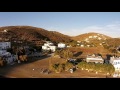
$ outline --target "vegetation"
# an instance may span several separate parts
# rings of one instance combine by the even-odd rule
[[[6,63],[6,61],[2,59],[4,58],[0,57],[0,66],[4,66]]]
[[[57,50],[55,51],[55,55],[58,55],[63,58],[67,60],[68,60],[68,59],[73,57],[73,53],[68,49],[65,49],[61,50]]]
[[[113,74],[115,70],[112,64],[103,64],[97,63],[99,64],[92,63],[88,63],[83,61],[78,64],[78,68],[83,69],[81,70],[86,70],[96,72],[96,73],[103,72],[101,73],[112,75]]]
[[[52,65],[51,63],[50,70],[55,72],[58,73],[59,73],[65,70],[65,71],[69,71],[71,67],[72,68],[73,68],[73,64],[68,62],[64,63],[60,63],[62,64],[58,63]]]

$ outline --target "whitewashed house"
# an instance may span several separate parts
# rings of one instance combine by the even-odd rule
[[[115,70],[114,76],[115,75],[117,78],[119,76],[120,78],[120,57],[114,57],[114,56],[110,58],[110,63],[114,66]]]
[[[67,46],[63,43],[58,43],[58,48],[65,48]]]
[[[92,36],[95,38],[99,37],[95,35],[96,36]]]
[[[97,56],[93,54],[94,55],[87,55],[86,60],[86,62],[91,62],[100,63],[104,63],[104,59],[100,56]]]
[[[83,43],[82,45],[79,46],[84,47]]]
[[[103,38],[98,37],[98,40],[101,40]]]
[[[11,48],[11,42],[0,42],[0,48],[1,50]]]
[[[85,41],[88,41],[88,38],[86,38]]]
[[[87,47],[90,47],[90,45],[87,45]]]
[[[6,29],[0,32],[7,33],[8,30]]]
[[[100,43],[98,44],[102,46],[102,43]]]
[[[92,36],[89,36],[89,38],[92,38]]]
[[[82,41],[77,41],[77,43],[80,43]]]
[[[43,44],[45,45],[42,46],[42,50],[52,50],[50,51],[55,52],[56,48],[56,46],[53,46],[55,45],[51,42],[47,42]]]

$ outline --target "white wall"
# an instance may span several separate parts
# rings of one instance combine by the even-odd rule
[[[120,59],[118,60],[113,60],[113,62],[111,62],[115,69],[115,71],[119,71],[120,73]]]
[[[63,43],[58,43],[58,48],[65,48],[67,46]]]
[[[56,46],[49,46],[52,51],[55,52],[56,48]]]

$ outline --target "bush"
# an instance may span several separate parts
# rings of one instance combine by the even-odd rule
[[[27,57],[28,59],[27,55],[20,55],[19,58],[21,61],[27,61],[28,60]]]
[[[68,62],[66,63],[59,64],[58,62],[58,64],[54,64],[50,66],[50,70],[55,71],[53,72],[59,73],[63,71],[63,70],[67,71],[71,68],[73,68],[73,64],[72,64]]]
[[[78,64],[78,68],[83,69],[81,70],[86,69],[90,71],[97,72],[102,72],[106,74],[109,73],[109,75],[112,75],[115,71],[115,69],[113,65],[111,64],[104,64],[96,63],[98,64],[92,63],[88,63],[83,61]]]
[[[62,64],[56,63],[58,64],[53,64],[50,69],[51,70],[57,72],[55,73],[59,73],[62,72],[64,68],[63,69],[63,64]]]
[[[79,63],[78,64],[78,68],[82,69],[86,69],[86,65],[87,63],[83,61]]]
[[[65,65],[65,71],[67,71],[72,68],[73,68],[73,64],[68,62],[66,62]]]

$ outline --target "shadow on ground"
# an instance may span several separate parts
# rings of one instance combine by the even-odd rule
[[[12,77],[7,76],[8,73],[10,73],[11,71],[14,71],[14,68],[16,68],[16,67],[21,67],[22,65],[26,65],[30,63],[32,63],[40,60],[44,60],[46,58],[52,57],[50,55],[45,55],[40,57],[35,57],[33,58],[33,57],[29,57],[27,62],[21,62],[21,63],[17,63],[16,61],[14,65],[5,65],[6,66],[0,67],[0,78],[12,78]],[[13,78],[14,78],[14,77]]]

